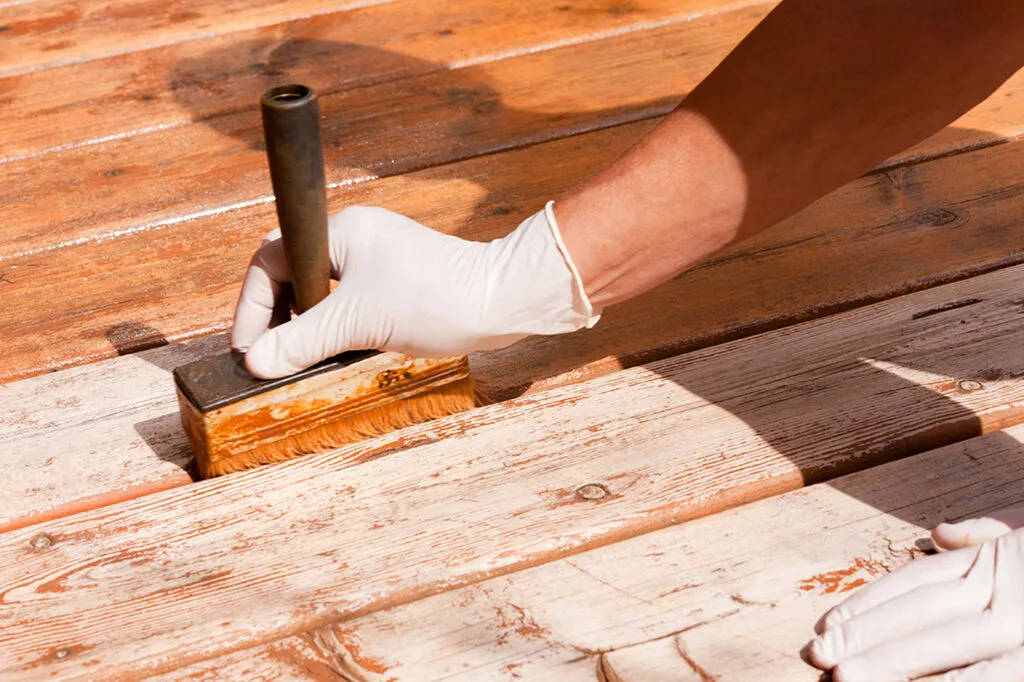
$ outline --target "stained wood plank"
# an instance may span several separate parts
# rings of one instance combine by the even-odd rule
[[[277,0],[176,1],[158,2],[151,0],[116,0],[97,5],[86,0],[38,0],[30,2],[0,5],[0,24],[3,40],[0,44],[0,77],[121,54],[273,24],[293,19],[382,3],[390,0],[304,0],[300,3]]]
[[[12,675],[55,676],[157,673],[171,668],[533,566],[795,488],[803,484],[1020,421],[1024,416],[1024,355],[1019,342],[1024,322],[1019,312],[1024,269],[1017,267],[737,342],[727,344],[412,428],[353,447],[159,493],[0,535],[0,670]],[[579,490],[589,484],[607,492],[595,502]]]
[[[853,590],[920,555],[928,529],[943,521],[974,516],[1024,501],[1024,428],[1016,427],[810,487],[412,603],[322,628],[317,634],[333,646],[306,648],[312,634],[242,651],[169,673],[152,681],[215,680],[207,672],[244,664],[269,674],[309,657],[345,654],[361,662],[359,672],[375,680],[430,682],[440,680],[483,682],[545,679],[596,682],[817,681],[820,675],[800,660],[799,651],[812,637],[816,619]]]
[[[748,28],[751,22],[726,14],[645,32],[643,41],[632,35],[617,36],[463,68],[377,84],[321,97],[328,183],[346,184],[437,165],[666,113],[745,33],[724,28],[733,23]],[[164,225],[177,225],[193,217],[272,202],[256,99],[243,110],[194,124],[0,164],[0,198],[12,216],[0,225],[0,260],[84,241],[94,241]],[[58,192],[53,190],[54,177],[63,178]],[[764,9],[746,10],[760,17]]]
[[[480,0],[407,0],[386,3],[171,45],[105,59],[35,72],[0,80],[5,116],[0,162],[66,148],[91,145],[160,128],[170,128],[240,110],[252,110],[265,89],[282,81],[314,83],[321,95],[496,60],[622,34],[641,34],[653,28],[759,3],[754,0],[718,2],[707,0],[637,0],[629,3],[589,0],[562,3],[531,0],[497,3]],[[765,9],[719,23],[721,34],[716,49],[724,51],[758,21]]]
[[[841,309],[1021,261],[1024,236],[1018,217],[1024,209],[1020,178],[1024,172],[1024,146],[1014,143],[872,175],[851,184],[765,234],[731,250],[641,298],[610,309],[595,330],[569,337],[536,338],[476,359],[477,370],[500,395],[510,395],[526,387],[556,384]],[[0,335],[6,351],[0,359],[0,380],[10,380],[153,345],[227,328],[246,262],[274,217],[270,205],[179,225],[0,263],[7,299]],[[445,231],[476,240],[500,236],[537,207],[617,155],[640,136],[649,124],[638,124],[330,192],[334,210],[351,203],[383,204]],[[63,341],[58,350],[48,340],[57,333]],[[74,273],[68,278],[53,278],[52,272]]]

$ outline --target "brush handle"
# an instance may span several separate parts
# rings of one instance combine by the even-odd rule
[[[276,209],[287,261],[289,266],[296,310],[300,314],[312,307],[330,293],[330,260],[323,148],[319,120],[319,105],[316,93],[305,85],[291,84],[272,88],[261,97],[261,108],[266,147],[276,204]]]

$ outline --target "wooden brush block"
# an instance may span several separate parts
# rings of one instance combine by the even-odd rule
[[[207,477],[327,449],[473,406],[473,390],[466,356],[437,359],[416,359],[400,354],[368,351],[345,353],[289,377],[272,380],[258,380],[245,371],[242,353],[225,353],[196,361],[174,370],[182,423],[202,477]]]

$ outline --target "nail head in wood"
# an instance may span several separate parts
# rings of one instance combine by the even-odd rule
[[[968,393],[975,392],[984,388],[983,384],[977,381],[971,380],[962,380],[957,383],[959,389],[963,392]]]
[[[54,539],[49,535],[45,533],[40,533],[32,537],[29,542],[31,549],[38,551],[42,551],[51,547],[54,543]]]
[[[66,648],[61,648],[55,652],[55,658],[59,659],[63,659],[67,658],[70,654],[70,650]]]
[[[591,483],[582,486],[577,489],[576,493],[579,498],[586,500],[597,500],[602,499],[608,496],[609,492],[602,484]]]

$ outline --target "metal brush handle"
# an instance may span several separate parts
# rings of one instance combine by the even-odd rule
[[[316,93],[309,86],[290,84],[269,89],[260,100],[266,147],[276,204],[276,210],[289,269],[297,313],[303,313],[330,293],[330,260],[323,148],[319,120],[319,105]]]

